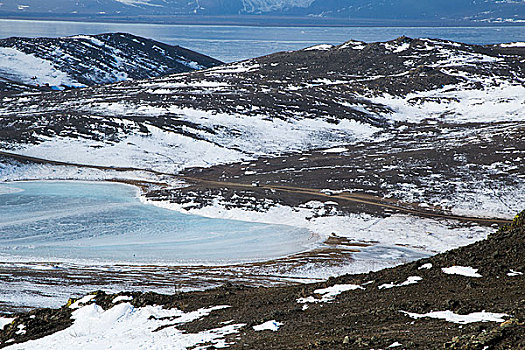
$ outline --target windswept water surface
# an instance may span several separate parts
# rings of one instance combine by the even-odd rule
[[[184,214],[141,203],[137,196],[137,189],[131,186],[109,183],[63,182],[21,182],[17,183],[0,184],[0,255],[4,261],[18,258],[53,261],[100,261],[134,263],[187,264],[227,264],[276,258],[306,250],[316,243],[316,238],[308,230],[282,225],[274,225],[208,218]]]
[[[397,37],[402,36],[445,39],[473,44],[489,44],[524,40],[525,26],[455,27],[282,27],[211,25],[173,25],[126,23],[98,23],[54,21],[18,20],[0,19],[0,38],[15,36],[32,37],[56,37],[83,34],[98,34],[108,32],[126,32],[140,36],[150,38],[173,45],[179,45],[227,62],[237,61],[269,54],[280,51],[295,50],[318,44],[340,44],[349,40],[360,40],[368,42],[392,40]]]

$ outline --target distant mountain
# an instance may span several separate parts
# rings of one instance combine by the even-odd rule
[[[222,21],[236,21],[253,20],[262,16],[274,21],[282,17],[308,19],[312,22],[321,22],[327,18],[337,19],[341,23],[359,20],[377,24],[378,20],[393,22],[484,22],[525,22],[525,3],[521,0],[488,0],[484,1],[468,0],[445,0],[441,1],[421,0],[380,0],[376,1],[368,0],[80,0],[76,1],[62,0],[51,0],[43,2],[39,0],[26,0],[22,3],[18,0],[4,0],[0,5],[0,16],[59,17],[93,17],[101,19],[116,19],[130,21],[142,20],[155,18],[160,21],[177,21],[177,17],[201,18],[205,16],[222,17]],[[132,18],[126,16],[142,16]]]
[[[132,79],[142,79],[189,71],[217,66],[223,62],[178,46],[173,46],[128,34],[118,33],[90,36],[78,36],[58,38],[9,38],[0,40],[0,91],[27,91],[52,88],[57,89],[88,86]]]

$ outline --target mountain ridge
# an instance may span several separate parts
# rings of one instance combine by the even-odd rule
[[[53,87],[59,89],[90,86],[132,79],[142,79],[212,67],[222,64],[222,62],[179,46],[174,46],[125,33],[107,33],[96,35],[80,35],[58,38],[31,38],[13,37],[0,40],[0,77],[5,83],[0,82],[0,87],[5,91],[12,89],[17,91],[24,90],[29,91],[48,90]]]
[[[102,1],[82,0],[74,3],[63,0],[54,0],[44,3],[34,0],[26,0],[23,6],[12,0],[5,0],[0,8],[0,14],[7,16],[59,16],[72,18],[86,16],[99,20],[110,19],[123,19],[131,22],[136,21],[131,16],[147,16],[149,20],[176,21],[178,17],[189,16],[197,21],[204,20],[203,16],[213,17],[217,21],[225,21],[220,17],[240,16],[233,20],[239,23],[247,23],[259,17],[268,19],[281,17],[301,21],[308,19],[308,23],[322,22],[323,18],[329,18],[343,24],[350,24],[357,20],[372,23],[377,19],[390,22],[397,20],[417,22],[422,20],[428,23],[482,23],[523,23],[525,16],[524,3],[509,1],[490,1],[478,2],[470,0],[440,2],[439,6],[430,1],[419,1],[405,0],[400,2],[386,1],[375,2],[368,0],[354,0],[350,1],[340,0],[323,1],[319,0],[218,0],[168,1],[154,0],[142,1],[106,0]]]

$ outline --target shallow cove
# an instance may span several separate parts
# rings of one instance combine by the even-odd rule
[[[137,196],[137,189],[131,186],[111,183],[65,182],[19,182],[0,184],[0,254],[3,260],[16,259],[20,257],[46,261],[100,261],[145,264],[173,264],[180,265],[203,264],[228,264],[272,259],[304,251],[315,245],[317,238],[309,230],[283,225],[271,225],[239,221],[207,218],[184,214],[141,203]]]

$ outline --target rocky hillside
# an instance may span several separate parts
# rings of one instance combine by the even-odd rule
[[[152,40],[122,33],[111,33],[91,36],[78,36],[58,38],[16,38],[0,39],[0,91],[30,91],[82,87],[128,80],[149,78],[213,67],[219,65],[220,61],[180,47],[168,45]]]
[[[264,159],[256,168],[223,175],[233,177],[246,176],[246,181],[287,181],[298,184],[317,179],[316,187],[353,191],[362,190],[372,194],[446,207],[461,204],[479,207],[489,216],[511,215],[522,197],[511,194],[510,188],[523,188],[523,159],[525,155],[523,129],[525,94],[524,48],[516,44],[477,46],[445,41],[402,37],[389,42],[367,43],[350,41],[338,46],[321,45],[294,52],[284,52],[200,71],[141,81],[134,81],[51,94],[4,97],[0,102],[0,142],[2,148],[26,155],[52,160],[87,164],[144,168],[178,173],[181,169],[295,154],[293,166],[283,161],[267,170]],[[307,153],[312,150],[341,146],[347,147],[320,153],[325,160]],[[302,177],[289,175],[301,172]]]
[[[207,291],[161,295],[153,293],[121,293],[113,295],[97,292],[77,300],[72,300],[60,309],[41,309],[0,318],[5,325],[0,334],[0,347],[15,349],[58,348],[71,345],[104,347],[115,342],[137,348],[153,343],[158,347],[171,345],[180,348],[214,348],[227,346],[232,349],[396,349],[521,349],[525,347],[525,289],[525,211],[512,222],[491,235],[486,240],[458,249],[394,268],[366,274],[341,276],[322,283],[276,288],[250,288],[231,284]]]

